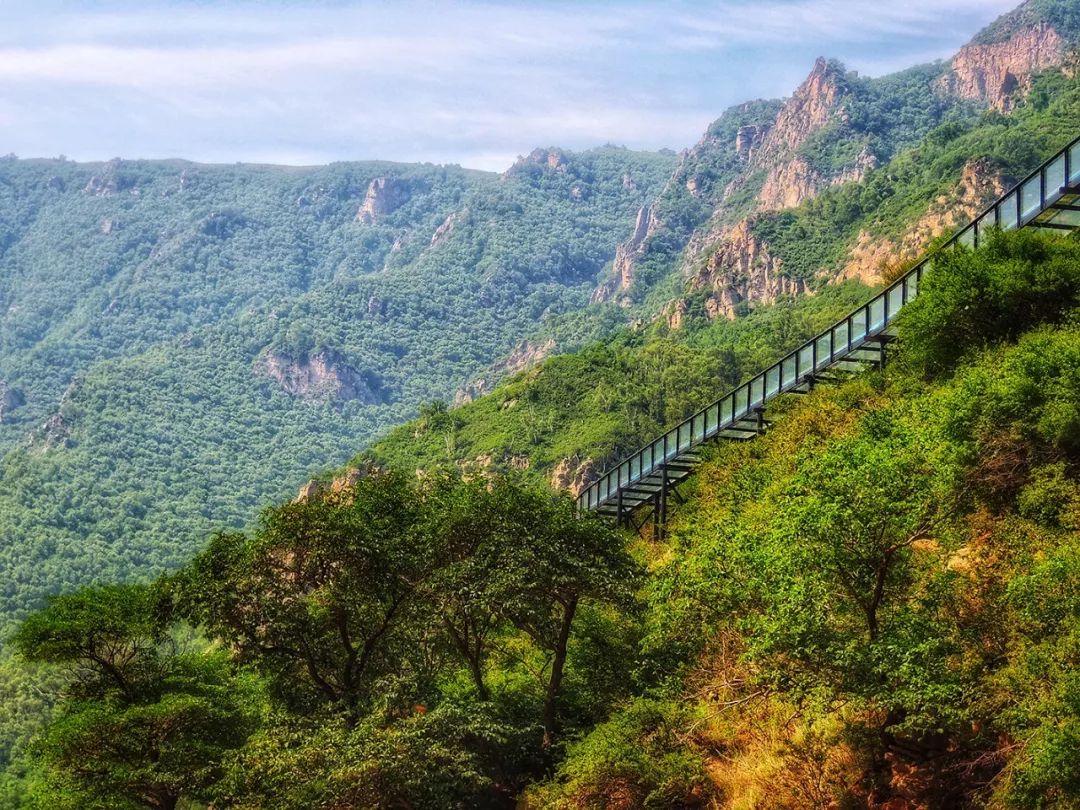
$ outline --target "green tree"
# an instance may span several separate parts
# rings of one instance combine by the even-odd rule
[[[626,606],[631,600],[640,570],[625,549],[624,539],[612,526],[591,515],[575,515],[573,501],[564,495],[553,495],[544,488],[520,487],[504,479],[493,483],[491,492],[499,517],[491,537],[496,564],[491,565],[486,589],[503,618],[529,637],[547,658],[541,675],[544,694],[542,721],[544,748],[551,747],[557,733],[558,705],[565,673],[569,641],[579,606],[586,600]]]
[[[189,614],[236,646],[243,660],[253,662],[270,675],[279,694],[297,709],[315,699],[332,704],[355,724],[369,707],[378,678],[400,672],[424,634],[421,620],[411,621],[410,612],[421,607],[415,589],[430,567],[414,490],[403,476],[377,472],[347,491],[281,505],[265,511],[260,528],[250,534],[220,533],[178,578],[178,586]]]
[[[32,661],[60,665],[71,673],[70,685],[45,732],[32,744],[35,755],[46,768],[41,782],[35,785],[36,800],[46,807],[143,807],[171,810],[183,800],[203,799],[221,774],[224,756],[242,745],[254,727],[257,708],[257,685],[248,678],[234,676],[227,655],[181,641],[181,629],[170,625],[159,589],[142,586],[112,586],[88,589],[53,599],[46,608],[26,619],[13,640],[19,654]]]

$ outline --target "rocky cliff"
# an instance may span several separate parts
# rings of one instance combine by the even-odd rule
[[[528,173],[537,169],[545,169],[558,172],[567,172],[569,165],[568,160],[564,151],[558,148],[536,148],[528,155],[520,158],[505,172],[505,176],[513,176]]]
[[[330,350],[324,350],[299,359],[292,359],[271,351],[266,351],[256,363],[257,372],[274,381],[289,395],[309,400],[358,400],[364,404],[375,404],[385,401],[378,383],[371,374],[362,372],[349,365],[346,359],[337,352]]]
[[[861,180],[869,170],[877,165],[876,157],[864,150],[856,159],[854,163],[842,169],[838,174],[828,175],[814,168],[802,157],[797,155],[773,167],[769,172],[758,195],[758,211],[769,211],[793,208],[816,196],[827,187]]]
[[[1006,190],[1005,183],[995,166],[987,159],[977,159],[966,164],[962,172],[959,186],[954,193],[943,195],[934,200],[929,209],[900,240],[876,238],[866,231],[861,232],[840,275],[839,280],[857,278],[868,284],[876,284],[915,260],[936,237],[952,231],[971,220]]]
[[[860,154],[855,163],[831,174],[813,167],[798,151],[809,139],[838,118],[844,120],[843,102],[845,97],[841,67],[820,57],[808,76],[777,114],[775,122],[764,132],[753,133],[747,153],[750,170],[728,190],[729,196],[744,187],[758,171],[766,174],[756,197],[756,209],[766,211],[794,207],[811,198],[828,185],[861,178],[866,169],[874,165],[874,158],[867,153]],[[737,139],[736,149],[746,146]]]
[[[557,345],[555,340],[550,339],[543,341],[522,340],[508,356],[496,363],[482,376],[472,381],[455,393],[453,404],[457,406],[467,403],[491,391],[499,381],[506,377],[535,366],[551,354]]]
[[[593,460],[588,458],[583,459],[577,456],[561,460],[552,471],[550,481],[555,490],[567,491],[575,498],[596,481],[600,475],[599,465]]]
[[[413,191],[413,185],[409,181],[395,178],[382,177],[374,179],[370,182],[364,199],[356,214],[356,221],[366,224],[371,224],[377,221],[382,217],[396,210],[411,198]]]
[[[780,296],[805,293],[805,284],[802,280],[789,278],[783,274],[781,262],[770,254],[768,246],[752,233],[749,221],[744,220],[733,228],[715,247],[703,265],[690,281],[690,291],[706,290],[710,292],[705,302],[705,311],[710,320],[718,317],[735,318],[740,305],[766,304],[775,302]]]
[[[838,66],[830,63],[824,58],[818,58],[808,76],[783,106],[752,156],[755,164],[760,167],[766,167],[789,156],[791,152],[803,144],[818,130],[830,122],[843,97]]]
[[[710,289],[710,315],[731,317],[739,305],[772,301],[778,295],[801,290],[805,284],[785,277],[778,259],[751,236],[748,217],[800,206],[829,188],[860,181],[905,145],[914,143],[950,114],[971,115],[969,101],[1008,113],[1030,88],[1035,74],[1065,63],[1075,38],[1066,4],[1028,2],[1000,19],[961,49],[947,65],[928,65],[881,79],[864,79],[821,57],[792,96],[782,102],[755,102],[730,109],[682,159],[663,193],[640,213],[633,231],[618,249],[609,275],[593,294],[593,302],[616,300],[625,305],[642,298],[636,283],[654,283],[662,266],[686,280],[690,289]],[[892,266],[911,259],[935,236],[950,229],[985,203],[1001,185],[987,166],[974,163],[965,169],[960,195],[934,202],[909,235],[898,243],[864,233],[858,239],[841,276],[877,280]],[[686,313],[671,301],[661,314],[677,327]],[[922,129],[912,133],[912,120],[918,120]],[[648,265],[648,275],[637,272]]]
[[[843,103],[847,93],[842,67],[821,57],[791,97],[783,102],[753,102],[733,108],[714,124],[693,148],[684,153],[666,189],[652,205],[642,207],[631,236],[619,246],[608,278],[593,292],[593,302],[616,300],[629,304],[627,293],[636,281],[636,267],[652,253],[657,235],[663,233],[662,250],[679,241],[681,255],[672,264],[683,272],[705,260],[703,251],[725,237],[743,214],[797,206],[830,185],[861,178],[876,163],[872,155],[863,152],[850,164],[830,173],[813,167],[798,151],[811,137],[843,116]],[[697,214],[697,223],[680,233],[688,217]]]
[[[1039,22],[1033,26],[1020,29],[1003,41],[987,43],[973,42],[963,47],[952,60],[949,70],[940,80],[939,89],[963,99],[984,103],[997,110],[1007,113],[1029,88],[1034,73],[1063,64],[1066,51],[1066,41],[1049,23]]]
[[[633,232],[629,239],[617,246],[610,277],[595,290],[590,298],[592,303],[612,300],[619,294],[629,290],[633,282],[635,262],[645,254],[648,237],[659,228],[659,223],[653,216],[652,208],[646,204],[638,211]]]

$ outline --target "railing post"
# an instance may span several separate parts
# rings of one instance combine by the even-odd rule
[[[668,488],[668,474],[666,462],[662,467],[661,485],[659,503],[660,540],[663,539],[666,529],[667,492]]]

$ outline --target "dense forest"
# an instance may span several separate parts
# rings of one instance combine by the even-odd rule
[[[1020,233],[998,236],[977,252],[960,249],[939,260],[899,322],[900,340],[890,366],[780,406],[775,428],[758,441],[716,447],[665,539],[634,539],[574,513],[570,500],[520,476],[372,471],[344,486],[266,510],[253,530],[219,533],[190,564],[150,585],[98,586],[59,597],[22,624],[13,642],[24,659],[54,672],[63,694],[47,731],[33,742],[23,790],[43,807],[172,807],[511,806],[523,790],[531,807],[695,806],[878,806],[899,797],[922,806],[1067,807],[1080,800],[1074,745],[1080,714],[1075,698],[1080,489],[1075,473],[1080,445],[1080,241]]]
[[[244,525],[261,505],[284,496],[309,475],[345,460],[370,438],[412,416],[421,401],[447,397],[550,318],[584,307],[597,274],[644,198],[663,183],[674,157],[605,148],[577,155],[552,150],[561,162],[553,171],[543,149],[500,176],[439,167],[350,164],[303,170],[120,161],[95,167],[60,161],[0,161],[0,390],[18,391],[18,407],[0,409],[0,560],[7,572],[0,595],[0,628],[46,594],[100,578],[153,573],[186,561],[215,527]],[[568,342],[602,328],[608,317],[599,310],[591,321],[559,324]],[[380,182],[398,195],[385,202]]]
[[[449,166],[354,163],[304,168],[116,160],[103,164],[0,158],[0,626],[0,808],[637,808],[1062,808],[1080,806],[1078,663],[1080,542],[1080,238],[998,233],[977,251],[960,248],[939,261],[901,317],[889,364],[770,407],[770,431],[751,443],[719,444],[681,494],[665,536],[635,535],[574,511],[572,494],[614,460],[761,369],[862,302],[926,246],[1074,137],[1080,116],[1079,17],[1071,0],[1029,0],[978,35],[970,47],[1011,47],[1033,32],[1061,37],[1058,62],[1008,79],[1004,101],[945,92],[953,62],[868,79],[822,59],[792,99],[755,101],[728,110],[684,153],[538,148],[498,175]],[[812,134],[768,142],[768,132],[821,103]],[[765,203],[765,189],[803,181],[796,205]],[[852,271],[854,257],[869,244],[885,258]]]

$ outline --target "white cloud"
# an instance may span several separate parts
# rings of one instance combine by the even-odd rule
[[[0,152],[105,157],[121,154],[180,154],[198,159],[318,160],[363,158],[424,159],[490,167],[538,144],[577,147],[613,141],[641,147],[688,146],[724,107],[752,96],[788,94],[818,54],[842,56],[861,71],[882,72],[947,54],[979,26],[1010,6],[1012,0],[914,0],[885,6],[852,0],[727,0],[669,3],[620,0],[605,2],[376,2],[297,4],[158,2],[144,4],[108,2],[74,11],[55,0],[5,4],[0,10],[0,110],[6,122],[0,134]]]

